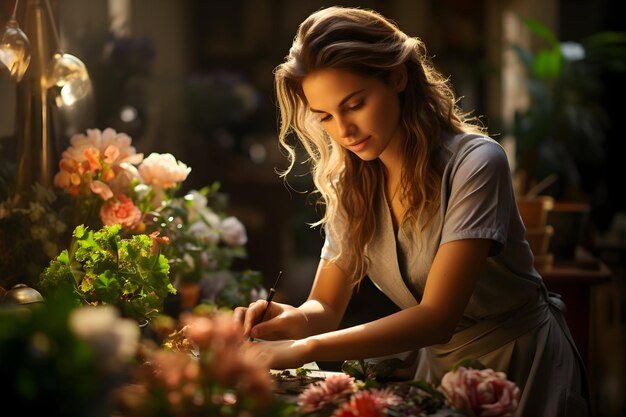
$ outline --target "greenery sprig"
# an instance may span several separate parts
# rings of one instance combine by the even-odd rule
[[[135,319],[141,323],[155,316],[162,310],[164,298],[169,294],[176,294],[175,290],[169,279],[169,266],[167,258],[161,254],[157,243],[147,234],[136,234],[129,238],[121,238],[120,233],[121,225],[105,226],[97,231],[90,230],[82,224],[74,229],[72,243],[69,250],[63,250],[40,275],[39,288],[44,295],[66,285],[73,285],[75,293],[83,304],[97,305],[106,304],[116,305],[124,316]]]

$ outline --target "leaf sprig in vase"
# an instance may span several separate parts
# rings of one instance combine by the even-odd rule
[[[136,234],[128,238],[122,238],[120,234],[121,226],[117,225],[105,226],[97,231],[90,230],[83,225],[76,227],[73,233],[74,239],[69,250],[63,250],[50,264],[41,275],[39,285],[44,294],[52,292],[68,285],[74,286],[74,293],[79,301],[87,305],[116,305],[124,316],[135,319],[141,323],[162,312],[164,298],[168,295],[177,293],[170,281],[168,260],[159,250],[158,237],[154,235]]]

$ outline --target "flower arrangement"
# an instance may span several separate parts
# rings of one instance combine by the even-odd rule
[[[444,376],[438,388],[424,381],[392,381],[388,371],[401,365],[396,361],[371,364],[364,361],[347,361],[343,367],[344,372],[333,374],[322,380],[314,379],[295,399],[277,395],[279,388],[275,375],[255,358],[249,357],[239,348],[244,342],[240,323],[233,320],[232,310],[220,309],[213,305],[202,304],[176,318],[158,313],[141,332],[134,320],[120,317],[118,310],[109,305],[79,306],[68,287],[62,287],[42,303],[29,307],[0,307],[0,368],[4,371],[0,383],[0,399],[29,414],[52,410],[65,416],[122,417],[181,416],[249,417],[407,417],[447,416],[452,417],[510,416],[516,411],[520,390],[503,373],[484,368],[478,361],[462,361]]]
[[[309,385],[298,397],[299,414],[312,416],[351,417],[361,416],[378,417],[413,416],[417,417],[434,416],[467,416],[472,417],[495,416],[512,416],[518,405],[520,391],[516,384],[508,380],[504,373],[485,368],[480,362],[473,360],[462,361],[445,374],[438,388],[423,380],[399,382],[380,382],[388,377],[388,370],[398,367],[397,360],[392,359],[393,363],[382,362],[373,364],[362,361],[345,361],[342,367],[344,373],[331,375],[324,380]],[[382,370],[383,374],[377,376],[376,369]]]
[[[233,264],[236,259],[245,258],[247,238],[245,226],[235,217],[228,215],[225,195],[221,193],[217,182],[200,190],[192,190],[181,197],[176,194],[192,169],[169,153],[152,153],[146,158],[133,147],[131,137],[107,127],[103,130],[91,129],[70,138],[70,145],[62,154],[52,190],[35,183],[31,194],[15,195],[7,194],[5,201],[0,202],[0,250],[0,254],[3,258],[0,267],[1,276],[38,287],[39,275],[53,258],[75,238],[72,234],[76,226],[83,225],[94,232],[105,226],[120,225],[120,237],[159,232],[159,236],[169,238],[170,244],[162,248],[162,254],[168,259],[170,279],[176,288],[183,282],[202,282],[204,290],[203,300],[223,306],[232,307],[248,303],[263,296],[262,278],[260,273],[252,270],[234,271]]]
[[[0,306],[0,366],[3,376],[0,380],[0,400],[28,414],[51,413],[71,417],[148,417],[153,416],[280,417],[293,415],[296,406],[274,395],[274,386],[268,369],[240,353],[239,347],[243,341],[240,325],[231,318],[229,310],[221,310],[205,304],[176,318],[159,314],[141,331],[134,320],[120,317],[118,310],[109,305],[77,306],[68,288],[62,288],[36,307],[11,309]]]
[[[277,417],[294,415],[295,406],[274,395],[274,384],[268,370],[256,361],[243,355],[238,347],[244,342],[240,325],[231,318],[231,311],[200,307],[182,314],[178,322],[155,320],[151,325],[166,337],[160,347],[145,345],[140,360],[141,365],[135,369],[130,382],[119,389],[115,396],[118,413],[121,417],[150,416],[216,416],[240,416]]]

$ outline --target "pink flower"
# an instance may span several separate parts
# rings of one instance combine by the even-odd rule
[[[184,163],[177,161],[173,155],[168,153],[163,154],[153,153],[147,157],[139,167],[139,172],[145,184],[166,188],[171,188],[175,186],[186,179],[191,169],[187,167]]]
[[[357,390],[354,380],[354,378],[342,373],[328,376],[325,380],[310,385],[298,396],[298,405],[301,407],[303,412],[311,412],[322,408],[326,405],[338,401],[344,397],[353,393]]]
[[[152,255],[156,255],[158,254],[160,250],[160,246],[163,244],[169,244],[171,239],[167,236],[159,236],[160,232],[158,231],[154,231],[156,232],[152,232],[149,236],[151,240],[151,253]]]
[[[122,194],[118,194],[115,199],[110,199],[103,204],[100,210],[100,217],[104,225],[120,224],[124,229],[131,229],[138,225],[141,219],[142,215],[141,211],[136,207],[131,199]]]
[[[108,185],[99,180],[95,180],[89,183],[91,191],[95,194],[99,195],[105,201],[113,197],[113,193]]]
[[[508,380],[503,372],[497,372],[492,369],[486,369],[480,370],[460,367],[455,371],[447,372],[442,379],[440,388],[451,406],[465,410],[472,417],[501,416],[512,414],[518,406],[520,391],[516,384]]]
[[[109,128],[102,131],[95,129],[88,129],[86,134],[76,134],[70,138],[70,145],[63,153],[59,165],[60,171],[55,175],[54,184],[58,187],[66,189],[73,195],[87,194],[91,192],[90,184],[92,180],[97,179],[106,183],[117,191],[119,187],[114,187],[109,182],[122,175],[128,165],[138,165],[143,159],[143,154],[137,154],[129,136],[123,133],[119,133]]]

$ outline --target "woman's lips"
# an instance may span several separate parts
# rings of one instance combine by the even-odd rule
[[[364,149],[368,142],[371,137],[372,136],[369,136],[365,138],[347,146],[350,150],[354,152],[358,152]]]

